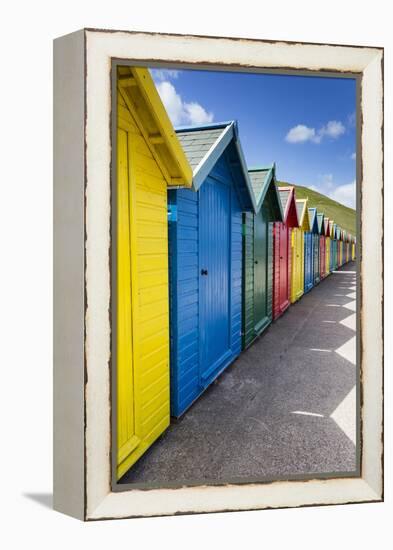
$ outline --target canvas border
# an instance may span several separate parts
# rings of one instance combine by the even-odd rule
[[[84,435],[84,488],[83,519],[87,520],[300,506],[380,501],[383,497],[383,254],[383,48],[292,43],[226,38],[200,37],[86,29],[84,33],[84,50],[79,53],[85,60],[84,86],[86,110],[84,124],[85,152],[85,171],[83,181],[78,177],[78,189],[85,189],[83,244],[85,248],[85,339],[83,348],[85,360],[84,379],[84,416],[77,419],[76,431],[79,435],[82,426]],[[110,288],[111,233],[110,229],[111,111],[111,89],[110,79],[112,59],[131,59],[142,62],[194,63],[248,70],[308,72],[330,74],[361,73],[361,112],[359,136],[362,154],[357,161],[362,184],[359,201],[367,206],[361,225],[361,246],[357,256],[360,265],[361,351],[361,431],[362,437],[361,476],[357,478],[279,481],[236,485],[186,487],[174,489],[129,490],[122,492],[112,492],[110,460],[111,451],[110,372],[111,359]],[[76,392],[82,391],[79,386],[72,389]],[[368,258],[366,267],[362,257]],[[64,428],[58,420],[57,428]],[[71,515],[81,516],[80,512]]]

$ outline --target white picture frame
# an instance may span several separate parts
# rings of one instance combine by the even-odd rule
[[[383,48],[280,42],[256,40],[84,29],[54,40],[54,215],[55,219],[54,242],[55,303],[54,324],[54,508],[82,520],[92,520],[163,515],[381,501],[383,495]],[[360,88],[357,167],[358,211],[361,217],[359,245],[357,253],[360,276],[358,308],[360,312],[359,340],[361,471],[359,477],[265,482],[192,487],[113,490],[111,462],[111,269],[111,68],[113,59],[149,64],[165,63],[208,66],[250,71],[337,74],[353,73],[359,76]]]

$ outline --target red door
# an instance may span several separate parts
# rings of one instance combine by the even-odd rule
[[[284,224],[280,224],[280,244],[279,248],[280,258],[280,280],[279,303],[280,314],[288,307],[289,303],[289,295],[288,291],[289,287],[288,282],[288,244],[289,246],[288,237],[288,228]]]
[[[274,267],[273,300],[273,318],[275,319],[281,315],[286,310],[289,305],[289,281],[288,277],[289,255],[289,248],[288,229],[282,222],[274,222],[274,259],[273,263]]]

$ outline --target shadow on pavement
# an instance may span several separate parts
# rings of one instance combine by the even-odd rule
[[[356,275],[354,262],[344,268],[332,274],[294,305],[279,319],[211,386],[178,423],[173,424],[135,465],[123,477],[119,483],[157,483],[226,482],[230,480],[277,479],[288,476],[356,472],[356,448],[349,434],[355,433],[356,419],[356,400],[349,399],[356,385],[355,304]]]

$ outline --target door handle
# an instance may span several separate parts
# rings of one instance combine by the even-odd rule
[[[258,260],[254,260],[256,261],[253,263],[258,264]]]
[[[208,274],[208,270],[206,269],[201,269],[201,273],[202,277],[203,275],[207,276]]]

